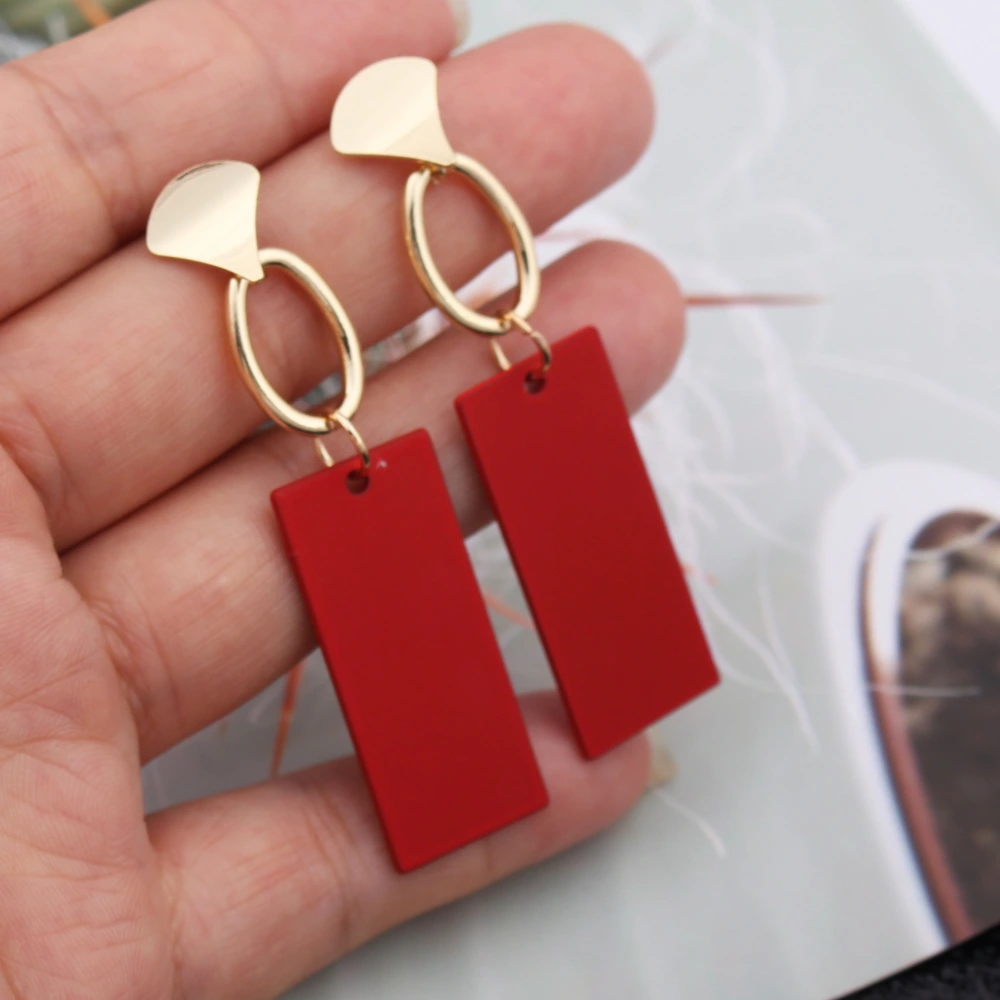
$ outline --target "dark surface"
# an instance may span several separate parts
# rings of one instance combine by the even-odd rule
[[[961,898],[965,918],[949,926],[955,939],[995,926],[1000,919],[1000,796],[996,792],[1000,766],[1000,532],[983,515],[956,511],[938,518],[925,527],[914,543],[915,557],[907,562],[900,612],[901,674],[903,682],[921,693],[902,697],[909,739],[921,780],[922,790],[933,813],[936,838],[948,862],[948,879]],[[975,696],[929,696],[928,688],[948,692],[975,691]],[[927,870],[931,894],[940,902],[940,875],[936,883]],[[906,795],[899,789],[902,807],[907,811]]]
[[[899,975],[851,996],[850,1000],[993,1000],[1000,997],[1000,927],[997,927]]]

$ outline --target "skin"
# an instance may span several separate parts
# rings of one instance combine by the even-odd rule
[[[640,797],[650,763],[642,737],[591,763],[581,760],[554,697],[526,697],[523,706],[552,801],[547,810],[403,878],[392,870],[355,762],[347,760],[145,817],[139,766],[232,710],[279,677],[315,645],[269,510],[269,490],[316,468],[311,443],[282,432],[248,437],[262,418],[229,359],[219,318],[226,278],[215,271],[152,258],[139,240],[152,200],[171,175],[209,158],[247,159],[262,166],[261,244],[286,246],[312,262],[336,289],[366,343],[377,342],[427,307],[405,257],[398,221],[405,164],[348,161],[333,154],[324,132],[333,100],[346,79],[370,61],[403,52],[446,60],[456,29],[445,0],[158,0],[91,34],[0,69],[0,236],[7,278],[0,288],[0,952],[0,996],[6,1000],[106,998],[269,998],[389,927],[541,860],[609,825]],[[624,173],[642,151],[651,128],[651,98],[640,68],[611,41],[578,27],[545,27],[518,34],[445,62],[440,76],[443,118],[454,143],[502,177],[538,232]],[[555,339],[591,322],[601,327],[621,390],[634,409],[667,377],[682,342],[683,312],[676,286],[660,264],[633,247],[598,242],[548,268],[536,325]],[[357,420],[373,444],[420,425],[431,430],[460,519],[470,532],[486,522],[487,508],[453,415],[452,398],[494,370],[482,339],[449,331],[372,380]],[[281,392],[293,399],[335,367],[335,358],[312,310],[277,278],[253,290],[251,320],[264,366]],[[456,287],[506,248],[501,227],[477,198],[448,182],[431,197],[432,237],[442,267]]]

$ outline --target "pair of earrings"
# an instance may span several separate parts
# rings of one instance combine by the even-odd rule
[[[273,492],[273,506],[397,867],[409,871],[547,805],[547,796],[428,433],[419,429],[369,451],[353,422],[365,387],[360,345],[350,320],[328,285],[304,260],[283,249],[258,249],[255,229],[260,173],[248,163],[218,162],[197,166],[169,182],[153,207],[146,237],[154,254],[207,263],[229,271],[228,324],[234,355],[247,387],[276,424],[313,437],[325,469]],[[429,297],[455,324],[488,337],[501,372],[457,398],[457,412],[531,609],[583,753],[595,758],[713,686],[719,680],[598,333],[589,327],[551,345],[528,321],[540,294],[540,274],[529,224],[505,188],[482,164],[451,149],[437,108],[437,68],[426,59],[403,57],[378,62],[357,74],[344,88],[332,113],[332,142],[340,154],[403,157],[419,164],[404,188],[405,236],[413,266]],[[247,291],[269,265],[284,269],[319,304],[337,339],[343,365],[343,391],[338,407],[314,414],[298,410],[270,385],[258,362],[248,330]],[[431,180],[454,172],[476,187],[502,219],[513,244],[519,283],[517,305],[500,315],[486,315],[463,304],[443,279],[431,256],[425,228],[424,197]],[[498,340],[512,330],[530,336],[540,355],[511,366]],[[358,455],[335,466],[321,440],[336,429],[350,436]]]

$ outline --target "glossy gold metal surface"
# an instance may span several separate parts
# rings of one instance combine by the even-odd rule
[[[330,432],[339,429],[344,431],[349,437],[362,461],[362,466],[365,473],[371,469],[371,458],[367,446],[354,424],[338,410],[328,415],[328,419],[334,425],[329,428]],[[335,462],[326,447],[321,437],[315,437],[314,441],[317,452],[324,465],[329,468],[334,466]]]
[[[469,156],[455,153],[444,133],[438,107],[436,65],[425,58],[401,57],[380,61],[362,70],[346,84],[333,109],[330,134],[334,148],[342,154],[400,157],[417,161],[421,166],[408,178],[404,195],[404,231],[410,258],[421,284],[435,305],[455,324],[490,337],[501,337],[516,326],[534,341],[543,356],[543,372],[548,370],[552,357],[547,340],[527,323],[539,300],[541,278],[532,231],[522,211],[501,182],[484,166]],[[477,189],[501,219],[512,243],[518,278],[518,299],[513,308],[501,315],[488,315],[464,305],[446,281],[432,256],[426,229],[425,200],[430,182],[453,173],[462,177]],[[511,365],[497,342],[491,345],[498,364],[505,370]]]
[[[349,435],[367,467],[371,464],[367,448],[351,421],[360,404],[364,386],[364,370],[361,347],[346,311],[319,273],[293,252],[276,248],[257,249],[256,214],[261,173],[252,165],[229,160],[201,164],[179,175],[166,186],[154,204],[147,228],[147,245],[154,254],[198,262],[225,269],[233,275],[228,288],[227,317],[231,346],[243,382],[267,414],[280,426],[314,436],[319,455],[326,465],[332,465],[331,458],[320,438],[340,428]],[[339,407],[332,412],[318,414],[304,413],[278,393],[262,370],[250,334],[247,307],[249,284],[263,279],[267,265],[281,268],[312,298],[333,330],[342,362],[344,391]]]
[[[283,249],[265,248],[258,253],[260,265],[280,267],[294,279],[315,301],[335,334],[343,365],[344,394],[338,409],[332,414],[311,414],[303,412],[284,399],[273,387],[261,368],[252,343],[247,314],[247,296],[250,282],[245,278],[233,278],[229,284],[227,317],[232,347],[242,377],[249,390],[272,419],[285,428],[312,435],[324,435],[341,425],[338,417],[348,421],[357,412],[364,386],[364,369],[360,345],[351,321],[336,296],[318,273],[297,255]]]
[[[455,154],[444,132],[438,107],[437,66],[430,60],[418,57],[395,57],[372,64],[355,75],[342,90],[334,107],[331,120],[331,138],[334,148],[342,154],[396,157],[444,167],[454,164]]]
[[[146,237],[148,249],[156,255],[193,261],[217,267],[248,281],[259,281],[264,275],[258,252],[256,229],[256,215],[261,173],[251,164],[233,161],[217,161],[199,165],[186,171],[168,183],[155,202],[148,223]]]
[[[501,336],[510,330],[512,323],[510,317],[515,315],[526,322],[538,303],[541,277],[530,226],[517,204],[496,177],[481,164],[467,156],[457,153],[454,163],[448,170],[468,180],[485,198],[500,218],[512,242],[519,283],[519,299],[507,316],[499,317],[481,313],[463,304],[442,276],[432,256],[427,235],[424,205],[425,195],[435,172],[429,166],[411,174],[407,181],[404,197],[405,235],[410,256],[418,278],[431,299],[452,321],[475,332],[489,336]]]
[[[542,364],[537,374],[545,375],[549,370],[552,363],[552,351],[547,339],[527,322],[514,313],[509,313],[500,318],[508,322],[508,329],[515,327],[532,340],[542,356]],[[495,359],[501,371],[508,371],[513,366],[503,350],[499,340],[493,339],[490,344]]]

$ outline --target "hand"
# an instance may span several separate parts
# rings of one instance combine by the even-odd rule
[[[523,705],[552,801],[546,810],[411,875],[394,874],[354,760],[337,761],[303,773],[144,817],[139,766],[221,717],[279,678],[315,644],[268,504],[271,489],[316,469],[311,443],[282,432],[249,437],[262,418],[229,359],[221,318],[224,276],[149,255],[140,238],[153,198],[171,175],[208,158],[236,158],[266,165],[261,202],[261,239],[299,252],[326,276],[369,344],[415,318],[427,305],[407,263],[398,221],[405,164],[348,161],[333,154],[324,130],[339,87],[365,63],[403,52],[445,60],[456,31],[445,0],[158,0],[90,34],[0,69],[0,237],[7,280],[0,287],[0,805],[0,995],[4,1000],[268,998],[387,928],[561,850],[609,824],[637,799],[645,784],[649,749],[641,737],[590,764],[580,760],[555,698],[532,696]],[[628,170],[648,139],[652,107],[642,72],[617,45],[582,28],[546,27],[518,34],[445,62],[441,76],[443,116],[454,142],[501,177],[539,231]],[[573,253],[547,270],[537,326],[557,336],[593,322],[601,328],[624,395],[634,408],[658,387],[676,359],[684,317],[676,287],[658,263],[633,247],[600,242]],[[372,380],[364,402],[364,434],[375,443],[424,425],[435,439],[456,508],[469,531],[489,516],[453,414],[453,396],[493,372],[490,353],[478,337],[451,330]],[[335,367],[326,335],[301,295],[271,280],[251,294],[256,346],[276,387],[293,399]],[[482,202],[456,184],[436,190],[430,212],[440,262],[456,286],[507,248],[503,232]]]

